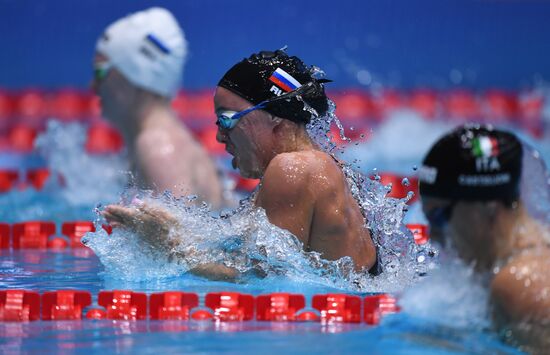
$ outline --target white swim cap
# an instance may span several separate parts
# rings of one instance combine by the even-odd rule
[[[131,14],[111,24],[99,39],[96,46],[98,52],[108,57],[109,61],[132,83],[137,86],[163,96],[171,98],[176,94],[181,82],[184,60],[187,53],[187,44],[183,32],[173,15],[166,9],[156,7]]]

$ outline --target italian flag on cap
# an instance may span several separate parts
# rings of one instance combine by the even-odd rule
[[[473,140],[472,150],[474,157],[489,157],[498,155],[499,152],[497,139],[493,137],[478,137]]]

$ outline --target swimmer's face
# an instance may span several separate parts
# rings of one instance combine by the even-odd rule
[[[246,178],[261,178],[263,175],[267,166],[274,155],[274,137],[273,130],[276,124],[271,115],[262,110],[255,110],[243,116],[233,128],[228,130],[218,126],[217,138],[218,142],[225,144],[226,151],[234,157],[232,163],[234,168],[238,168],[242,176]],[[218,86],[214,98],[216,116],[226,111],[238,112],[253,106],[251,103],[228,90]]]
[[[494,236],[495,217],[499,207],[497,202],[457,201],[437,198],[423,197],[422,202],[423,210],[430,223],[430,236],[433,240],[443,244],[449,241],[461,257],[468,262],[477,261],[479,255],[490,253],[497,248],[495,244],[499,241],[498,236]],[[447,211],[447,223],[441,223],[445,213],[438,213],[438,211]],[[442,217],[438,222],[436,216]],[[479,265],[477,266],[482,268],[486,265]]]
[[[423,211],[430,225],[430,238],[442,244],[444,243],[444,239],[454,211],[455,202],[451,200],[430,197],[422,196],[422,205]]]
[[[115,120],[125,114],[132,106],[134,102],[134,93],[135,89],[123,76],[120,72],[109,63],[109,58],[97,52],[93,62],[94,70],[94,77],[91,86],[94,92],[99,96],[102,114],[102,116],[111,120]]]

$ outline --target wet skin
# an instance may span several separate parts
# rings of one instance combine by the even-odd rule
[[[274,117],[265,111],[257,110],[243,117],[233,129],[229,130],[219,128],[217,138],[234,157],[233,162],[243,176],[262,178],[262,182],[255,200],[255,205],[264,209],[271,223],[294,234],[303,243],[305,250],[319,252],[327,260],[335,260],[345,256],[352,257],[357,270],[372,268],[376,259],[375,248],[358,205],[352,196],[342,171],[331,156],[317,149],[305,132],[305,127],[290,121]],[[250,103],[226,89],[218,87],[214,99],[216,113],[227,110],[238,111],[251,107]]]
[[[254,201],[257,206],[265,209],[268,218],[271,223],[294,234],[303,243],[305,251],[315,251],[321,253],[324,259],[333,260],[346,256],[351,257],[357,271],[370,269],[376,261],[376,251],[358,204],[353,198],[341,169],[332,157],[316,148],[308,136],[304,126],[273,116],[262,110],[254,111],[243,117],[232,130],[219,129],[217,139],[226,146],[226,150],[234,157],[233,164],[244,177],[263,179]],[[214,99],[216,112],[227,110],[238,111],[251,107],[251,103],[223,88],[218,88]],[[131,221],[139,220],[144,211],[117,206],[108,206],[104,213],[107,220],[120,226],[132,228]],[[223,277],[219,264],[211,275],[209,268],[204,266],[198,274],[210,278],[230,278],[235,276],[235,272],[227,267],[228,277]],[[165,221],[159,224],[171,223],[170,218],[162,217]]]
[[[538,353],[543,349],[550,349],[550,248],[548,242],[550,232],[547,228],[530,218],[521,202],[511,206],[506,206],[500,201],[479,202],[457,201],[451,216],[445,229],[431,228],[435,240],[441,243],[448,242],[467,263],[473,263],[478,272],[492,272],[493,276],[490,286],[491,301],[494,308],[495,324],[501,329],[510,329],[514,341],[526,346],[525,350]],[[429,216],[432,209],[448,205],[454,201],[423,196],[422,201],[424,213]]]

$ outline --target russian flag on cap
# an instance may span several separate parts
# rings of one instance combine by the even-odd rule
[[[300,87],[302,85],[298,81],[285,71],[281,68],[277,68],[273,73],[269,79],[272,82],[285,91],[290,92]]]

